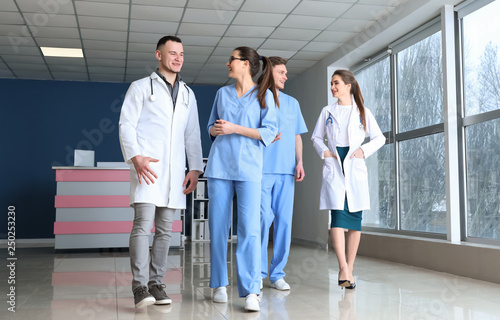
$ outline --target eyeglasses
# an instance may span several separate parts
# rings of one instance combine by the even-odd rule
[[[248,60],[248,59],[233,57],[235,56],[230,56],[228,63],[231,64],[233,60],[237,60],[244,61]]]

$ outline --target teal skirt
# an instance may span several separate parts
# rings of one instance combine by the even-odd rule
[[[361,231],[362,211],[350,212],[348,207],[347,198],[345,198],[344,206],[344,210],[331,210],[331,228],[335,227],[353,230]],[[337,147],[338,154],[339,154],[343,171],[343,162],[349,150],[349,147]]]

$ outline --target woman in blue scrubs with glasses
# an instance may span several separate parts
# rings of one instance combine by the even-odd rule
[[[235,192],[237,197],[237,232],[238,240],[236,253],[239,297],[246,297],[245,309],[251,311],[259,311],[260,277],[260,207],[263,148],[273,142],[277,134],[276,106],[280,104],[276,93],[271,64],[267,57],[261,57],[254,49],[247,47],[238,47],[232,53],[226,65],[229,69],[229,77],[236,79],[236,84],[223,87],[217,92],[207,128],[213,141],[208,160],[205,175],[208,179],[209,209],[209,223],[211,242],[211,272],[210,287],[214,289],[214,302],[223,303],[227,302],[226,286],[228,285],[227,262],[227,244],[230,229],[232,200]],[[262,73],[256,84],[252,79],[260,71],[260,61],[262,61]]]

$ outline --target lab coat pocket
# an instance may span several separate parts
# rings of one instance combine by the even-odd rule
[[[364,181],[368,180],[367,172],[367,168],[365,163],[365,159],[353,157],[353,169],[356,180],[360,181]]]
[[[335,208],[335,180],[334,173],[335,169],[334,167],[336,159],[332,157],[324,158],[322,181],[321,185],[320,198],[320,210],[332,209]]]

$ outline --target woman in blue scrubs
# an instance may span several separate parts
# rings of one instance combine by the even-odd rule
[[[268,58],[259,56],[254,49],[247,47],[238,47],[232,53],[226,65],[229,69],[229,77],[236,79],[236,84],[223,87],[217,92],[207,128],[213,141],[209,156],[205,175],[208,179],[209,209],[209,223],[211,242],[211,272],[210,287],[214,289],[214,302],[225,303],[227,299],[226,287],[228,283],[227,264],[227,244],[230,229],[232,200],[235,192],[237,197],[237,232],[238,240],[236,253],[239,297],[246,297],[245,309],[251,311],[259,311],[260,277],[260,200],[262,172],[262,159],[263,147],[272,143],[277,134],[276,105],[279,105],[272,73],[272,67]],[[261,59],[263,63],[261,75],[256,84],[252,77],[259,72]]]

